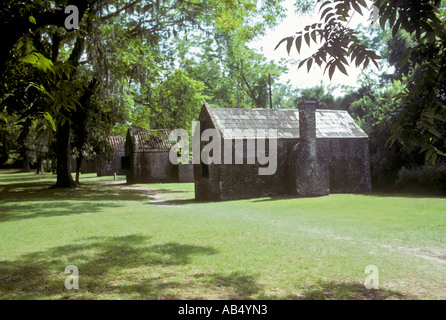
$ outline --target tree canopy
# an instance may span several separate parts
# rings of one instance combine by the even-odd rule
[[[10,0],[0,11],[2,22],[0,29],[9,36],[1,50],[0,106],[2,122],[13,121],[17,124],[21,157],[26,160],[30,151],[24,141],[33,131],[29,128],[37,123],[48,131],[47,136],[57,160],[58,186],[73,186],[69,165],[70,156],[76,156],[79,165],[87,151],[101,152],[100,145],[110,133],[123,136],[128,127],[157,128],[190,127],[191,120],[197,116],[201,105],[205,100],[221,106],[262,107],[266,105],[268,76],[278,74],[281,69],[247,47],[246,43],[264,32],[266,28],[275,25],[284,13],[279,1],[236,1],[132,0],[22,1]],[[65,8],[72,5],[77,6],[79,14],[79,29],[67,30]]]
[[[446,156],[446,148],[443,130],[446,117],[444,101],[444,86],[446,79],[446,30],[445,1],[437,0],[408,1],[392,0],[387,1],[379,0],[372,1],[372,7],[364,0],[317,0],[321,22],[306,27],[292,36],[286,37],[279,42],[276,48],[285,42],[288,53],[294,47],[299,52],[304,41],[308,46],[316,44],[319,48],[313,55],[301,60],[299,67],[306,65],[309,71],[313,63],[323,67],[331,79],[337,70],[347,75],[346,66],[353,64],[357,67],[367,68],[371,62],[377,66],[381,56],[365,45],[358,36],[358,31],[349,27],[350,18],[355,12],[362,15],[372,9],[372,17],[384,29],[389,29],[394,39],[402,29],[410,37],[411,45],[405,49],[397,63],[397,70],[404,70],[409,73],[409,78],[404,89],[394,99],[398,106],[394,112],[385,119],[390,129],[392,144],[396,141],[410,148],[423,145],[422,149],[426,154],[426,159],[435,162],[438,156]]]

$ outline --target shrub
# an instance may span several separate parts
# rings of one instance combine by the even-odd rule
[[[438,165],[426,165],[416,168],[411,168],[409,169],[405,167],[401,168],[394,186],[398,191],[419,193],[437,195],[446,195],[446,164],[440,164]]]

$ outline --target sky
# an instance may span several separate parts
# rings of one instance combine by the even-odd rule
[[[309,56],[317,50],[317,45],[313,43],[311,49],[303,42],[300,56],[294,46],[294,44],[289,55],[286,50],[286,43],[283,43],[276,51],[274,49],[280,40],[286,37],[294,35],[297,31],[301,31],[305,26],[320,22],[319,17],[318,8],[312,13],[304,15],[296,15],[294,5],[295,0],[285,0],[284,5],[287,11],[287,17],[276,27],[267,31],[263,37],[251,42],[250,47],[254,49],[259,53],[263,53],[268,60],[273,60],[279,64],[281,59],[286,58],[285,63],[289,70],[288,74],[284,74],[280,78],[275,80],[285,84],[289,80],[292,87],[301,89],[313,87],[318,85],[322,82],[326,86],[339,86],[334,95],[341,95],[341,85],[358,87],[358,77],[363,70],[353,66],[347,69],[349,77],[336,70],[331,81],[328,75],[328,71],[324,76],[324,69],[314,63],[308,74],[306,65],[298,70],[296,62]],[[369,18],[369,13],[363,10],[365,15],[361,16],[358,12],[354,14],[349,24],[353,29],[361,23],[365,25],[370,25]],[[369,68],[374,68],[376,72],[375,66],[369,66]]]

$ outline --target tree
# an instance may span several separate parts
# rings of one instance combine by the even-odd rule
[[[137,109],[138,113],[135,115],[133,125],[144,128],[183,128],[191,132],[191,125],[192,121],[197,119],[202,105],[210,98],[204,94],[205,86],[203,82],[192,79],[186,71],[182,70],[175,70],[158,86],[152,91],[152,95],[143,101],[136,101],[146,106],[149,108]],[[149,111],[150,115],[144,114]]]
[[[441,132],[446,120],[446,114],[444,106],[440,98],[440,90],[446,80],[446,36],[445,1],[437,0],[409,1],[391,0],[387,1],[375,0],[373,4],[377,19],[383,29],[390,28],[393,37],[397,36],[399,30],[405,30],[409,35],[413,35],[416,45],[406,50],[402,56],[401,67],[408,65],[413,72],[405,91],[396,97],[399,106],[397,111],[388,119],[392,143],[397,141],[411,149],[418,145],[423,144],[422,152],[426,153],[426,160],[436,161],[438,156],[446,156],[446,150],[445,139]],[[365,69],[371,62],[378,66],[378,61],[381,57],[360,42],[356,31],[348,27],[348,23],[353,11],[363,15],[363,10],[367,9],[367,4],[365,0],[318,0],[321,16],[321,22],[306,27],[293,36],[282,39],[277,46],[286,42],[286,48],[289,53],[294,44],[299,52],[304,39],[309,47],[313,42],[320,45],[316,53],[300,62],[299,67],[306,65],[309,71],[314,62],[325,68],[331,78],[336,70],[346,74],[346,66],[352,63]]]
[[[193,55],[184,54],[180,67],[188,71],[196,79],[204,82],[207,89],[206,94],[212,98],[208,102],[214,106],[230,108],[264,108],[269,107],[269,77],[274,78],[284,72],[285,68],[267,60],[263,55],[257,53],[247,46],[245,38],[238,35],[236,31],[217,31],[212,36],[201,42],[196,46],[201,47],[200,53]],[[188,43],[183,43],[184,48],[190,48]]]
[[[274,24],[283,11],[279,4],[282,0],[256,2],[251,0],[203,1],[167,0],[163,1],[131,0],[26,1],[22,2],[11,0],[0,12],[3,24],[0,29],[10,36],[0,52],[2,73],[0,81],[0,108],[2,119],[18,114],[25,123],[43,123],[55,132],[52,142],[57,159],[57,187],[75,187],[69,164],[70,154],[74,149],[80,161],[83,150],[93,147],[97,149],[92,139],[103,140],[103,136],[111,132],[123,133],[125,127],[139,122],[154,125],[178,123],[178,112],[194,114],[197,108],[193,104],[186,105],[182,99],[191,97],[199,101],[208,96],[201,80],[175,70],[187,70],[177,64],[178,51],[176,46],[177,40],[188,36],[207,38],[213,34],[225,35],[228,40],[224,46],[214,45],[214,49],[227,48],[228,53],[232,52],[228,44],[235,48],[263,32],[265,26]],[[252,89],[250,99],[261,101],[264,95],[264,76],[256,79],[251,69],[244,66],[244,76]],[[80,15],[80,28],[72,33],[63,28],[66,16],[64,10],[66,5],[77,5]],[[94,124],[88,121],[87,107],[93,105],[98,114]],[[240,72],[233,68],[230,79],[238,85],[242,82]],[[231,64],[240,62],[246,55],[234,54]],[[186,88],[185,94],[171,90],[172,88]],[[97,78],[97,85],[91,90],[87,88]],[[235,87],[227,86],[223,89],[228,94]],[[194,50],[189,42],[185,50]],[[102,130],[88,130],[99,126]],[[137,118],[143,114],[145,119]],[[24,127],[23,136],[27,133]]]
[[[95,114],[99,112],[90,101],[91,96],[94,94],[94,89],[98,80],[94,78],[83,91],[82,97],[79,100],[80,108],[70,117],[72,120],[72,127],[74,138],[72,141],[72,145],[75,150],[76,160],[76,174],[75,183],[79,186],[80,170],[86,147],[89,136],[89,134],[97,124],[90,120],[95,119]]]
[[[17,142],[17,138],[20,133],[20,127],[12,117],[8,115],[7,117],[7,121],[0,121],[0,166],[10,166],[15,164],[20,158],[19,149],[20,147]]]
[[[66,16],[64,3],[57,3],[55,7],[47,1],[27,1],[23,2],[11,1],[0,12],[3,19],[2,29],[5,33],[9,28],[6,44],[0,51],[0,55],[3,59],[0,68],[4,71],[0,79],[2,97],[1,102],[2,107],[5,112],[16,112],[24,119],[28,127],[32,120],[40,118],[48,121],[56,132],[55,146],[57,150],[57,187],[70,187],[74,185],[69,166],[70,140],[71,129],[69,116],[71,110],[75,110],[79,92],[79,86],[71,80],[75,72],[75,68],[83,51],[83,36],[77,37],[68,60],[64,63],[57,60],[61,40],[54,36],[51,51],[53,61],[44,55],[46,50],[41,41],[41,29],[47,26],[64,26]],[[81,17],[89,5],[89,1],[80,1],[67,2],[77,6]],[[25,80],[17,76],[22,64],[30,65],[24,69],[26,74]],[[24,101],[22,96],[29,91],[33,93],[33,97]],[[23,128],[21,137],[24,141],[28,133],[26,128]],[[19,78],[14,83],[10,80],[15,78]],[[11,103],[15,100],[20,103]],[[22,112],[24,107],[27,112]],[[47,32],[50,37],[52,34]]]

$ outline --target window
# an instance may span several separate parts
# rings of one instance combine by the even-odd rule
[[[121,169],[126,170],[130,169],[131,165],[130,158],[130,156],[125,156],[127,157],[121,157]]]
[[[202,177],[207,178],[209,178],[209,165],[208,165],[204,163],[201,164],[202,168]]]

